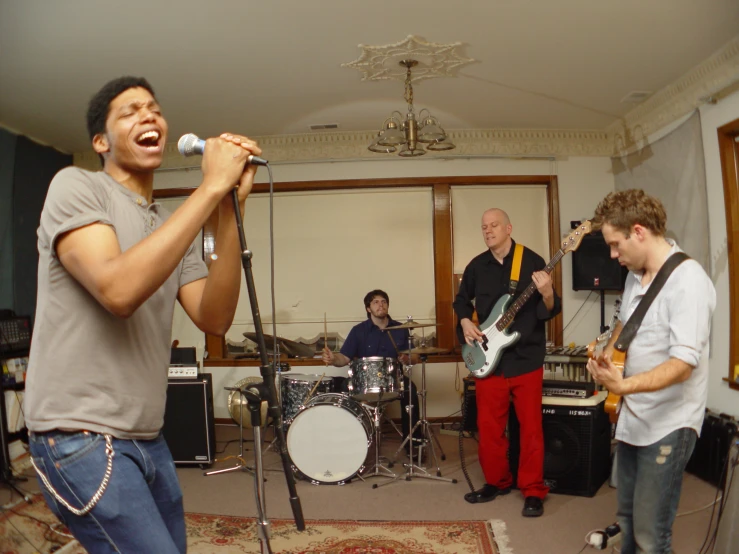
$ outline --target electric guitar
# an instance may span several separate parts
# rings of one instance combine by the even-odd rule
[[[472,346],[465,343],[462,347],[462,356],[467,368],[475,378],[483,378],[493,373],[505,349],[517,342],[520,337],[520,332],[508,332],[508,328],[521,308],[537,290],[533,280],[508,309],[512,298],[510,294],[503,295],[495,304],[489,316],[480,327],[483,334],[482,339],[474,342]],[[584,236],[591,232],[591,221],[584,221],[566,237],[560,248],[543,270],[550,273],[565,254],[578,248]]]
[[[614,312],[608,330],[603,333],[587,346],[588,357],[596,361],[603,356],[605,348],[611,340],[616,341],[621,332],[615,333],[615,329],[620,309],[621,299],[616,300]],[[609,414],[609,420],[615,424],[619,416],[622,403],[622,397],[609,391],[604,407],[605,412]],[[612,361],[617,368],[623,373],[626,357],[626,353],[613,348]]]

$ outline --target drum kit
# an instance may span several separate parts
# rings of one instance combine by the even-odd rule
[[[380,456],[381,420],[388,405],[407,392],[403,384],[403,374],[412,379],[413,365],[402,366],[395,358],[366,357],[351,361],[347,379],[320,375],[291,374],[287,376],[277,372],[287,448],[295,476],[317,485],[331,484],[342,485],[357,477],[362,480],[379,475],[388,479],[382,486],[401,477],[382,463],[385,459]],[[413,441],[410,463],[406,464],[405,480],[417,477],[456,483],[456,479],[442,479],[434,444],[439,448],[442,460],[446,458],[426,416],[426,389],[425,366],[428,355],[448,352],[444,349],[422,346],[398,352],[421,359],[420,416],[419,421],[409,423],[412,430],[388,464],[391,468],[415,430],[420,429]],[[420,465],[425,447],[429,449],[436,466],[436,477],[430,474]],[[410,334],[414,328],[437,326],[433,324],[421,324],[410,320],[406,323],[385,329],[407,329]],[[411,404],[409,414],[413,413]]]

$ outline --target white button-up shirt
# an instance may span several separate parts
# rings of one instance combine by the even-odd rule
[[[629,376],[647,372],[671,358],[679,359],[694,367],[688,380],[653,392],[643,392],[625,395],[616,430],[616,439],[637,446],[645,446],[655,443],[670,433],[681,428],[693,428],[700,435],[706,404],[708,373],[710,324],[716,301],[715,289],[709,277],[698,262],[689,258],[674,270],[649,308],[627,352],[624,375]],[[619,320],[625,325],[651,285],[641,286],[642,273],[628,272]],[[671,239],[667,240],[672,246],[670,255],[681,250]]]

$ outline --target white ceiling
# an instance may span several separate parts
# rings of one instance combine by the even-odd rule
[[[739,0],[488,0],[426,1],[281,0],[140,1],[112,2],[97,0],[0,0],[0,125],[70,153],[90,150],[84,122],[87,101],[108,79],[127,74],[144,76],[152,83],[170,126],[170,143],[185,131],[208,137],[226,131],[258,136],[309,133],[311,124],[338,123],[340,131],[376,130],[392,110],[404,110],[403,84],[395,80],[362,82],[360,71],[340,66],[361,56],[359,44],[382,45],[399,42],[411,34],[436,43],[463,42],[457,52],[478,62],[461,68],[456,77],[425,80],[414,84],[415,109],[429,108],[447,129],[580,129],[601,130],[636,107],[620,101],[631,91],[660,91],[710,56],[738,34]]]

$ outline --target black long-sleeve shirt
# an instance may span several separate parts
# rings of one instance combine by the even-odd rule
[[[518,341],[504,350],[494,374],[512,377],[524,374],[540,368],[544,362],[546,342],[546,333],[545,322],[561,312],[561,298],[554,292],[554,305],[551,311],[547,310],[542,296],[537,290],[519,311],[509,328],[510,332],[517,331],[522,334]],[[465,269],[459,291],[453,305],[455,311],[459,319],[472,318],[473,310],[477,311],[479,321],[481,325],[488,318],[496,302],[504,295],[509,293],[510,280],[515,241],[512,245],[502,264],[497,261],[489,249],[474,258]],[[532,272],[543,270],[546,264],[543,258],[528,248],[524,247],[519,279],[513,301],[532,283]],[[457,325],[457,332],[460,342],[465,343],[460,324]]]

